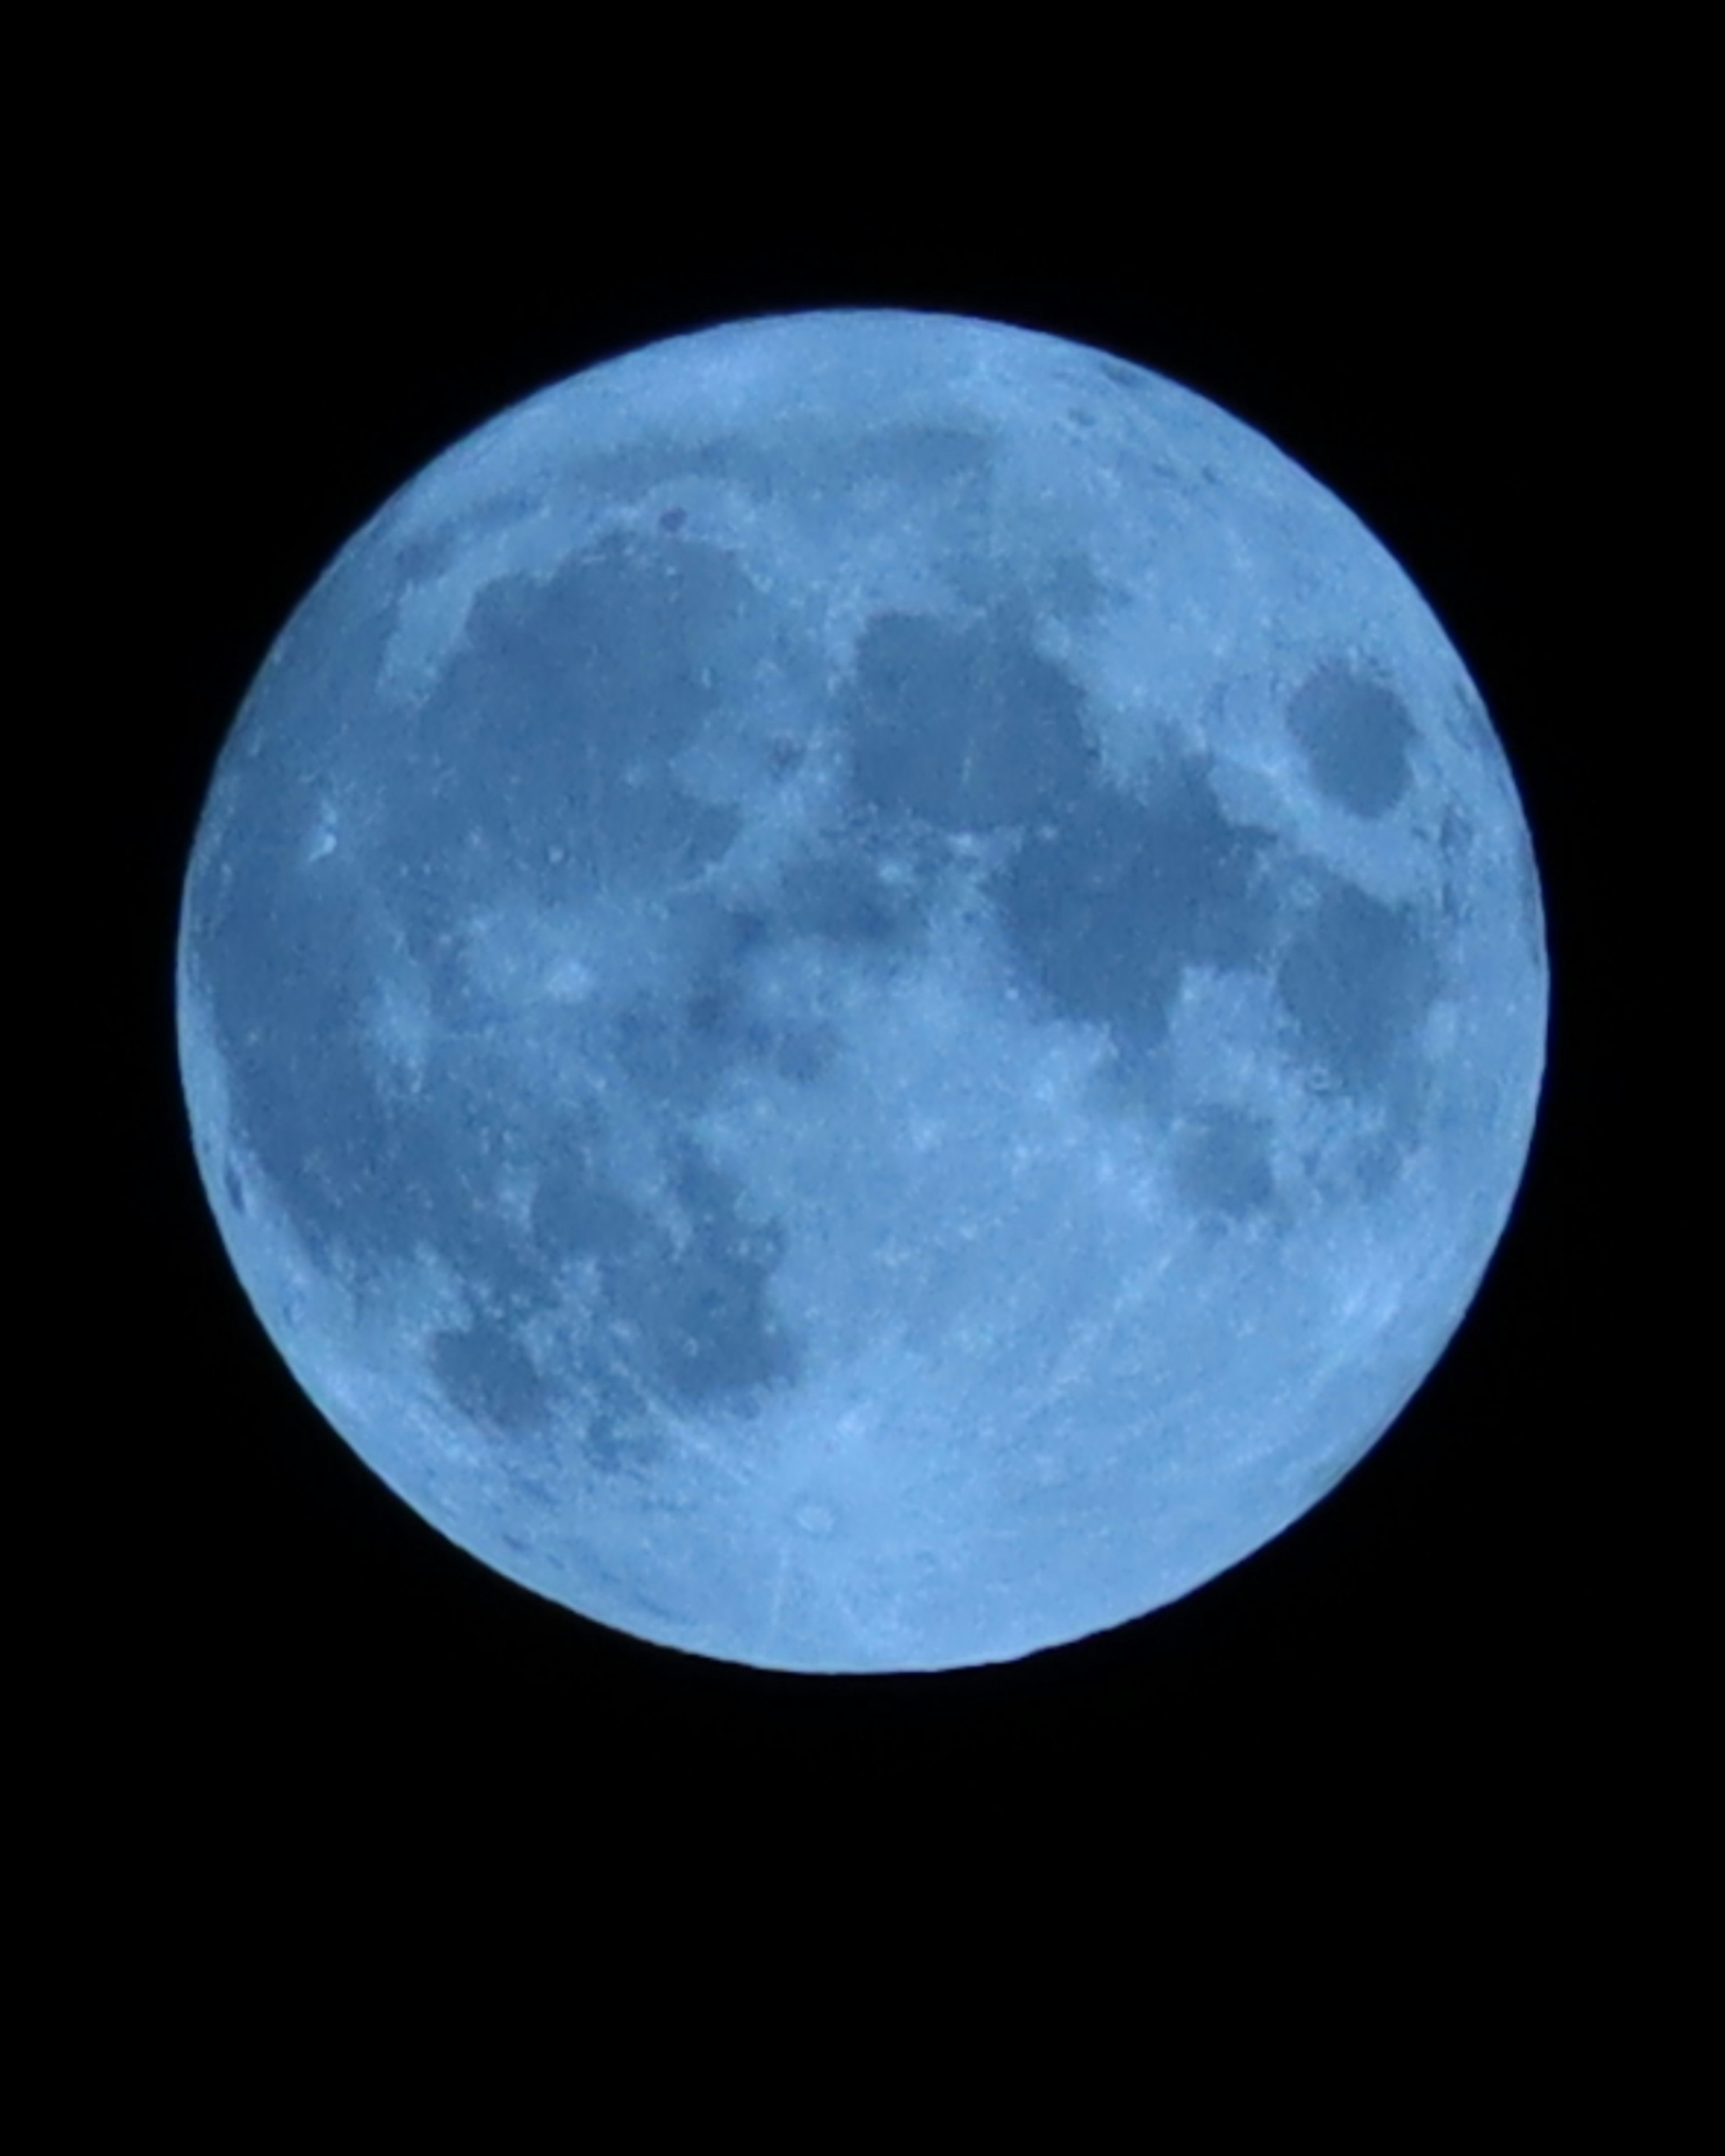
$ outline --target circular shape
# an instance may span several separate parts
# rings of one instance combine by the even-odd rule
[[[348,545],[295,614],[255,681],[213,780],[183,894],[177,997],[182,1074],[201,1173],[234,1263],[264,1324],[313,1401],[386,1481],[453,1539],[537,1592],[636,1635],[734,1661],[819,1672],[944,1667],[1005,1660],[1121,1623],[1190,1591],[1298,1517],[1388,1427],[1460,1323],[1502,1231],[1527,1157],[1542,1072],[1548,983],[1538,884],[1514,784],[1465,668],[1407,578],[1348,511],[1255,433],[1152,372],[1050,336],[954,316],[861,311],[742,321],[596,367],[505,414],[427,469]]]

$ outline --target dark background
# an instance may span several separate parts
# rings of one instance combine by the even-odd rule
[[[141,603],[125,654],[145,708],[114,728],[126,948],[117,1033],[140,1293],[90,1351],[97,1386],[124,1394],[114,1487],[128,1548],[91,1673],[191,1848],[200,1832],[388,1842],[387,1821],[480,1821],[501,1866],[516,1833],[562,1820],[579,1851],[742,1873],[782,1899],[895,1851],[935,1870],[1002,1863],[1050,1879],[1202,1871],[1225,1833],[1238,1863],[1333,1870],[1387,1856],[1386,1897],[1487,1846],[1508,1875],[1548,1877],[1551,1823],[1630,1713],[1620,1591],[1598,1560],[1605,1470],[1628,1412],[1605,1277],[1619,1114],[1601,982],[1625,936],[1589,846],[1615,785],[1598,744],[1609,689],[1588,635],[1613,573],[1611,531],[1579,444],[1611,366],[1595,205],[1540,192],[1408,194],[1395,175],[1294,200],[1266,182],[1249,215],[1165,218],[1127,167],[1060,199],[956,180],[932,198],[790,204],[747,181],[689,187],[662,218],[572,172],[566,214],[511,211],[505,189],[467,208],[459,174],[419,172],[413,188],[251,185],[238,141],[228,173],[176,180],[115,227],[131,300],[115,315],[111,365],[136,393],[122,444]],[[513,400],[599,357],[736,315],[856,303],[991,315],[1098,345],[1171,374],[1263,431],[1356,509],[1424,590],[1481,689],[1521,787],[1544,878],[1555,992],[1543,1120],[1516,1213],[1475,1306],[1443,1362],[1392,1432],[1325,1502],[1268,1548],[1183,1603],[1111,1635],[1014,1666],[937,1678],[809,1681],[729,1668],[644,1646],[539,1601],[468,1560],[385,1491],[305,1402],[249,1312],[199,1190],[177,1086],[170,971],[178,884],[214,754],[275,634],[336,547],[429,459]]]

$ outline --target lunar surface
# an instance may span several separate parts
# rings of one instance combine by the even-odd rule
[[[1301,1516],[1384,1431],[1439,1357],[1478,1288],[1522,1174],[1543,1072],[1548,979],[1538,875],[1511,773],[1465,666],[1404,572],[1345,506],[1252,429],[1144,368],[1050,336],[960,317],[865,311],[744,321],[597,366],[506,413],[426,469],[350,542],[289,622],[251,690],[214,773],[183,891],[177,1003],[184,1088],[198,1163],[227,1249],[260,1320],[311,1400],[382,1478],[439,1530],[511,1578],[610,1627],[708,1657],[814,1673],[946,1668],[1016,1658],[1142,1615],[1229,1568]]]

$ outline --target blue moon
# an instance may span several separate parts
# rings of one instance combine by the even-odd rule
[[[183,1089],[198,1166],[228,1253],[259,1321],[310,1399],[378,1476],[439,1531],[512,1580],[598,1623],[691,1655],[805,1673],[935,1671],[1013,1660],[1123,1624],[1192,1592],[1298,1520],[1384,1433],[1440,1358],[1478,1291],[1522,1178],[1543,1075],[1548,979],[1539,878],[1513,777],[1466,667],[1404,572],[1346,506],[1251,428],[1146,367],[1047,334],[959,316],[864,309],[732,321],[601,363],[509,410],[429,465],[347,543],[280,631],[212,774],[182,891],[175,994]]]

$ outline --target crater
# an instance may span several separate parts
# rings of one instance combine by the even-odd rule
[[[1406,794],[1410,779],[1409,748],[1415,732],[1401,699],[1382,682],[1335,663],[1319,668],[1291,697],[1287,713],[1290,732],[1303,752],[1312,782],[1323,796],[1363,819],[1376,820],[1389,813]]]

